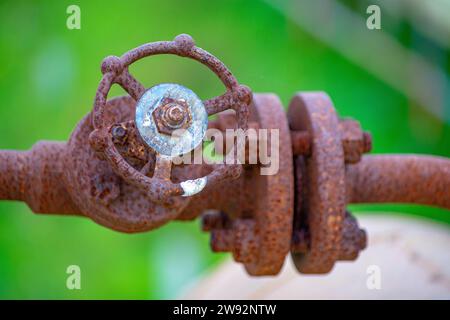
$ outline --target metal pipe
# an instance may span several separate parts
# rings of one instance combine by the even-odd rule
[[[450,209],[450,160],[444,158],[433,156],[409,155],[369,155],[363,157],[359,163],[352,165],[348,165],[346,170],[347,198],[349,203],[411,203],[441,207]]]
[[[23,152],[8,150],[0,151],[0,199],[9,200],[16,200],[23,201],[25,197],[25,186],[26,182],[24,169],[28,161],[29,152]]]
[[[65,187],[63,179],[63,170],[66,170],[64,162],[64,156],[66,147],[65,143],[57,142],[41,141],[34,145],[32,149],[27,151],[20,151],[0,150],[0,199],[24,201],[36,213],[74,214],[81,215],[80,211],[75,205]]]

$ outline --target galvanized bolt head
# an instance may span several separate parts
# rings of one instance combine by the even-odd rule
[[[173,157],[187,153],[196,148],[203,140],[208,124],[208,114],[203,103],[193,91],[181,85],[168,83],[164,83],[155,86],[147,90],[141,97],[137,103],[135,123],[140,136],[147,145],[160,154]]]

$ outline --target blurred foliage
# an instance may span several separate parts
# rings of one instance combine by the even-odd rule
[[[216,1],[199,0],[181,1],[75,1],[81,7],[81,30],[67,30],[66,25],[66,9],[73,1],[0,1],[0,95],[2,99],[0,110],[0,149],[29,149],[38,139],[66,140],[77,122],[91,109],[94,95],[100,78],[100,63],[105,56],[112,54],[118,55],[145,42],[170,39],[180,33],[189,33],[196,39],[197,44],[216,55],[226,63],[242,83],[250,85],[255,92],[276,92],[286,105],[295,91],[324,90],[331,96],[340,114],[358,119],[364,128],[372,132],[375,153],[427,153],[449,156],[449,125],[435,118],[407,98],[310,36],[264,2],[239,0]],[[173,298],[192,280],[225,256],[210,253],[207,234],[202,234],[197,223],[172,223],[156,231],[143,234],[127,235],[108,230],[87,219],[32,214],[25,204],[0,201],[0,298]],[[147,86],[167,81],[185,84],[205,99],[223,92],[222,85],[208,69],[192,61],[168,56],[159,56],[140,61],[130,71]],[[353,206],[354,210],[384,210],[410,212],[449,223],[448,212],[436,209],[406,206]],[[66,290],[67,265],[78,264],[82,272],[82,290]],[[407,46],[412,31],[400,26],[396,36]],[[112,95],[123,94],[120,89],[114,88]],[[442,68],[448,72],[448,61]]]

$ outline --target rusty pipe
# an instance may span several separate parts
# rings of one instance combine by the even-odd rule
[[[29,156],[29,151],[21,152],[10,150],[0,151],[0,199],[24,201],[27,190],[25,190],[26,182],[26,173],[24,169],[27,165]]]
[[[412,155],[369,155],[363,157],[359,163],[347,166],[346,175],[346,183],[348,203],[411,203],[441,207],[450,209],[450,160],[440,157],[434,156]]]
[[[0,199],[23,201],[30,207],[33,212],[38,213],[73,214],[81,215],[80,211],[75,205],[65,187],[62,177],[65,166],[64,156],[66,148],[66,143],[45,141],[40,141],[33,146],[32,149],[25,151],[16,151],[4,150],[0,151]]]
[[[359,163],[347,165],[346,176],[347,203],[412,203],[450,208],[450,161],[444,158],[434,156],[412,155],[368,155],[363,157]],[[66,143],[42,141],[33,146],[32,150],[24,151],[0,150],[0,199],[24,201],[35,213],[82,214],[73,202],[63,183],[62,174],[64,160],[63,160]],[[228,195],[222,188],[218,190],[211,190],[207,197],[202,194],[186,208],[178,218],[182,220],[195,218],[202,210],[213,208],[218,204],[227,202]],[[226,188],[232,193],[241,188]],[[239,185],[239,180],[234,183]]]

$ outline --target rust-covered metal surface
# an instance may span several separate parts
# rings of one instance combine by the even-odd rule
[[[163,54],[170,54],[190,58],[206,66],[217,75],[227,89],[223,95],[204,101],[204,107],[208,116],[230,109],[235,111],[237,119],[237,127],[244,130],[247,128],[248,106],[251,102],[252,94],[249,88],[239,84],[235,77],[221,61],[206,51],[196,46],[194,40],[189,35],[181,34],[172,41],[163,41],[148,43],[127,52],[120,57],[114,56],[107,56],[102,63],[101,68],[103,75],[96,93],[92,115],[92,124],[94,128],[89,135],[89,141],[94,150],[106,158],[116,174],[129,183],[142,190],[154,202],[171,207],[181,207],[184,201],[176,198],[186,192],[180,182],[173,182],[171,178],[172,160],[154,148],[156,159],[147,159],[154,164],[153,176],[150,177],[124,159],[114,143],[112,127],[133,125],[135,112],[131,112],[130,117],[120,124],[117,119],[110,119],[107,114],[107,100],[110,89],[113,84],[119,84],[138,104],[146,92],[146,88],[129,73],[128,68],[131,64],[146,57]],[[152,136],[173,132],[168,128],[169,124],[165,118],[165,112],[159,112],[160,109],[178,107],[181,117],[185,120],[180,123],[186,128],[190,122],[190,114],[186,102],[170,99],[170,103],[166,102],[151,113],[158,129],[157,132],[152,132]],[[219,181],[235,178],[240,175],[241,169],[239,165],[220,165],[213,168],[205,177],[207,184],[212,185]],[[145,137],[140,136],[145,141]]]
[[[289,251],[300,273],[325,273],[330,271],[337,261],[356,259],[360,251],[365,248],[368,236],[347,209],[348,203],[416,203],[450,209],[450,160],[445,158],[419,155],[364,155],[371,150],[371,137],[356,120],[339,118],[329,97],[323,92],[298,93],[292,98],[287,115],[276,94],[252,94],[248,87],[241,85],[222,62],[196,45],[189,35],[180,35],[173,41],[149,43],[128,52],[120,57],[106,57],[101,66],[103,75],[96,94],[93,110],[78,123],[67,142],[40,141],[29,151],[0,151],[0,199],[25,201],[34,212],[85,216],[106,227],[122,232],[132,233],[152,230],[174,220],[189,220],[201,218],[203,230],[210,233],[212,251],[230,252],[236,261],[242,263],[250,275],[273,275],[279,272]],[[279,137],[279,169],[275,175],[261,175],[260,170],[265,165],[259,157],[256,163],[206,164],[174,165],[171,160],[153,149],[143,140],[135,119],[137,102],[147,90],[128,71],[128,66],[139,59],[156,54],[173,54],[193,59],[209,67],[225,85],[226,91],[223,95],[202,102],[208,115],[218,113],[217,120],[209,120],[208,127],[223,132],[230,128],[277,129]],[[169,134],[178,127],[187,128],[193,125],[192,108],[182,100],[166,100],[152,115],[157,127],[157,134]],[[207,182],[202,190],[183,196],[182,182],[197,181],[205,177]],[[107,100],[109,88],[114,83],[124,87],[129,96]],[[270,141],[249,136],[244,142],[247,154],[253,140],[270,151]]]
[[[276,274],[280,271],[286,256],[290,249],[293,216],[294,188],[291,143],[288,126],[281,102],[277,96],[272,94],[256,94],[250,109],[250,123],[260,129],[279,129],[280,135],[280,154],[284,154],[279,160],[279,172],[275,175],[261,175],[258,165],[250,165],[246,166],[237,186],[230,186],[234,194],[228,195],[225,199],[220,192],[217,196],[223,199],[222,201],[213,200],[206,208],[215,210],[203,217],[203,230],[211,232],[211,246],[214,251],[231,251],[235,260],[243,263],[248,273],[254,275],[267,275]],[[217,121],[220,128],[226,129],[234,124],[229,115],[219,116]],[[192,202],[196,207],[191,211],[193,215],[203,210],[197,206],[202,203],[193,198]],[[217,207],[218,203],[224,203],[223,207]]]
[[[357,122],[348,119],[339,120],[329,96],[322,92],[297,93],[290,103],[287,115],[291,130],[298,132],[307,132],[311,138],[310,145],[306,152],[306,156],[298,154],[295,158],[296,198],[292,254],[294,264],[301,273],[326,273],[330,271],[337,260],[353,260],[366,245],[366,238],[365,231],[360,229],[356,221],[346,209],[346,163],[359,161],[363,153],[369,151],[368,143],[369,135],[363,132]]]
[[[450,209],[450,161],[445,158],[435,156],[411,155],[399,155],[376,155],[364,157],[358,165],[354,165],[348,166],[346,174],[348,202],[355,203],[413,203],[440,207]]]
[[[67,187],[62,181],[63,176],[67,169],[65,161],[65,152],[67,148],[67,143],[46,141],[42,141],[35,144],[31,150],[27,151],[14,151],[4,150],[0,151],[0,199],[25,201],[34,212],[39,213],[82,214],[77,206],[73,201],[71,195],[68,191]]]
[[[338,257],[342,240],[342,226],[345,216],[346,205],[345,198],[345,170],[344,151],[340,131],[339,121],[329,98],[326,94],[320,93],[297,94],[292,100],[288,112],[290,127],[294,130],[300,130],[307,131],[311,137],[311,154],[305,158],[302,164],[297,159],[296,168],[298,173],[304,177],[303,188],[304,193],[296,195],[302,197],[302,207],[297,208],[296,231],[300,232],[304,229],[309,238],[308,250],[303,253],[293,253],[294,261],[299,271],[306,273],[325,273],[330,271]]]

